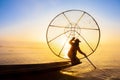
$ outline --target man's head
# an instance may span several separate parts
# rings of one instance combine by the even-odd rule
[[[81,42],[78,38],[77,40],[76,38],[75,43],[77,43]]]

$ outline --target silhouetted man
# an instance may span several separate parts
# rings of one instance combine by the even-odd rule
[[[75,65],[83,62],[79,62],[81,61],[78,59],[76,55],[77,55],[77,51],[83,55],[86,56],[86,54],[84,52],[83,53],[79,47],[79,42],[82,42],[78,39],[74,39],[76,38],[74,36],[69,42],[71,45],[71,47],[68,53],[68,56],[71,60],[72,65]]]

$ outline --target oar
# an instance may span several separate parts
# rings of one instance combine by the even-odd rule
[[[90,60],[86,55],[85,57],[96,70],[96,67]]]

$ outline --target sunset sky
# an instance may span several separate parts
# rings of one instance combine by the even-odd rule
[[[37,59],[41,61],[41,59],[39,56],[43,53],[45,53],[46,58],[55,60],[58,57],[51,55],[52,53],[47,45],[46,38],[46,31],[49,24],[54,17],[60,13],[64,11],[73,9],[82,10],[90,14],[97,22],[100,28],[101,32],[101,38],[100,43],[97,49],[93,55],[94,56],[90,56],[91,60],[96,60],[98,64],[101,62],[100,58],[108,60],[107,59],[111,62],[113,62],[119,59],[120,53],[120,4],[120,0],[0,0],[0,50],[1,54],[6,53],[10,53],[12,57],[7,57],[3,55],[3,57],[0,61],[0,63],[4,63],[7,62],[3,60],[8,60],[9,63],[9,61],[18,59],[19,60],[24,60],[22,56],[24,55],[22,54],[15,54],[18,53],[24,53],[29,57],[24,59],[29,59],[33,61]],[[65,58],[66,57],[70,45],[68,44],[69,46],[65,46],[68,47],[68,48],[65,48],[63,52],[67,52],[62,54]],[[87,52],[87,48],[82,46],[82,50],[86,50]],[[53,48],[56,48],[57,44],[55,44],[55,47],[53,44]],[[60,52],[56,49],[55,49],[58,54]],[[60,45],[62,40],[58,40],[60,41],[59,47]],[[13,46],[12,48],[6,46]],[[23,50],[25,49],[29,49],[27,51]],[[36,50],[32,51],[34,50],[32,49],[38,49]],[[38,53],[38,55],[36,54],[34,53]],[[93,41],[95,41],[94,38]],[[60,49],[62,49],[61,46]],[[7,49],[10,48],[10,50]],[[26,54],[29,53],[28,55]]]
[[[64,11],[72,9],[76,9],[85,11],[92,15],[95,18],[99,25],[101,30],[101,41],[106,43],[115,43],[120,44],[120,30],[120,0],[0,0],[0,40],[15,41],[39,41],[37,42],[45,41],[46,39],[46,31],[49,24],[52,19],[58,14]]]

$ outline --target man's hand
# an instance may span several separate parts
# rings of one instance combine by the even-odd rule
[[[76,38],[74,37],[70,40],[74,40]]]

